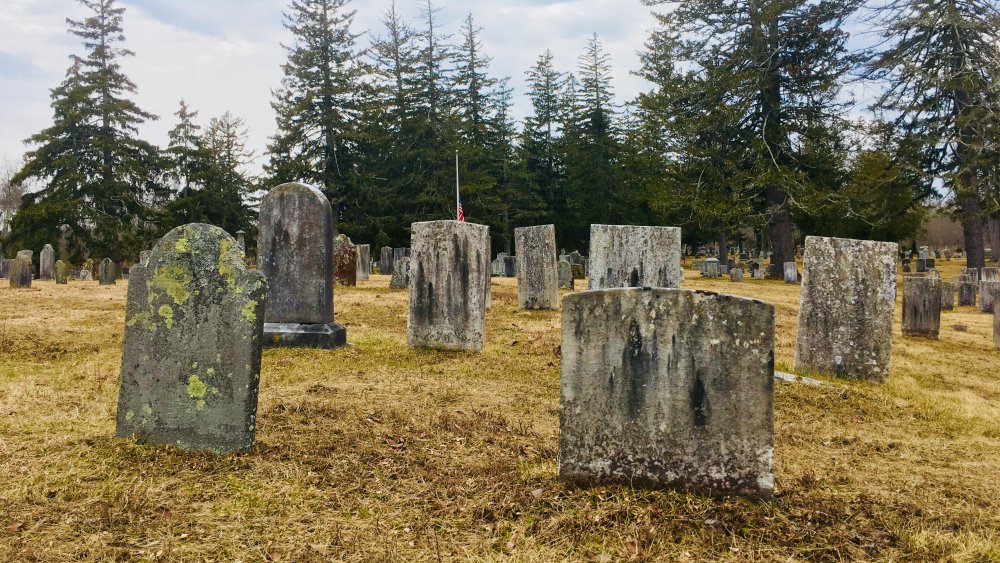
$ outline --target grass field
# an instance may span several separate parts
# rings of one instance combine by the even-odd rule
[[[134,560],[209,561],[628,560],[917,560],[1000,561],[1000,354],[992,345],[992,317],[968,307],[944,312],[940,341],[901,337],[897,305],[890,383],[884,386],[829,380],[822,386],[776,383],[776,496],[766,503],[619,487],[575,488],[557,480],[560,313],[519,311],[513,279],[494,279],[485,353],[477,355],[406,349],[406,292],[388,289],[389,277],[377,276],[357,288],[337,288],[336,313],[354,346],[336,350],[265,350],[261,380],[257,446],[249,455],[224,457],[140,445],[113,437],[126,287],[76,281],[67,287],[39,281],[31,291],[0,287],[0,561]],[[750,296],[776,304],[777,369],[792,370],[799,287],[771,281],[704,280],[688,270],[686,287]],[[963,264],[941,261],[942,276],[949,280]]]

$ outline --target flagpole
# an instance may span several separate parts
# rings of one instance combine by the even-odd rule
[[[455,150],[455,160],[456,182],[456,220],[459,220],[460,192],[459,181],[459,161],[458,150]]]

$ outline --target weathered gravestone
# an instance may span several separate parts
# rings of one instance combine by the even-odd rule
[[[411,242],[408,327],[407,346],[462,350],[481,351],[483,347],[486,298],[483,279],[486,275],[489,230],[487,226],[455,221],[415,222],[411,227]]]
[[[334,267],[336,283],[343,286],[357,286],[357,274],[358,266],[357,262],[358,254],[357,249],[346,235],[342,234],[336,237],[333,244],[334,250]]]
[[[962,275],[971,276],[971,281],[977,284],[981,281],[980,274],[980,270],[977,268],[962,268],[961,273]]]
[[[842,377],[886,382],[889,376],[893,314],[896,292],[896,267],[897,244],[891,243],[811,236],[806,239],[795,358],[795,369],[836,375]]]
[[[99,265],[99,274],[98,272],[99,285],[115,285],[117,278],[117,268],[110,258],[105,258]]]
[[[86,259],[80,273],[79,279],[83,281],[93,281],[93,259]]]
[[[39,280],[54,280],[55,250],[50,244],[46,244],[40,252],[39,273]]]
[[[550,310],[559,308],[559,283],[556,259],[555,225],[542,225],[532,227],[516,228],[514,232],[517,264],[516,271],[519,307],[531,310]]]
[[[245,266],[243,254],[233,238],[218,227],[202,224],[189,224],[170,231],[155,247],[147,264],[133,266],[130,273],[117,419],[117,436],[137,438],[142,443],[171,444],[184,449],[203,449],[222,454],[249,450],[254,443],[266,284],[262,274]]]
[[[998,268],[994,267],[985,267],[980,270],[980,281],[1000,281],[1000,273],[998,273]]]
[[[676,487],[714,494],[771,495],[774,486],[773,467],[774,322],[773,305],[733,296],[673,289],[613,289],[570,294],[563,299],[559,470],[561,479],[586,483],[617,482]]]
[[[572,270],[572,266],[568,260],[560,260],[558,264],[559,288],[563,289],[574,290],[574,278]]]
[[[901,271],[904,273],[911,273],[912,269],[910,260],[908,259],[903,259],[901,262]]]
[[[979,308],[981,312],[988,313],[993,313],[996,301],[1000,292],[1000,281],[979,281]]]
[[[736,282],[742,282],[744,279],[744,271],[742,265],[739,265],[730,270],[730,277],[731,281]]]
[[[996,349],[1000,350],[1000,307],[996,307],[994,310],[993,323],[993,338],[995,350]]]
[[[383,275],[392,275],[393,257],[393,249],[390,247],[382,247],[380,252],[379,273]]]
[[[394,262],[390,284],[390,288],[395,289],[407,289],[409,286],[410,264],[410,257],[404,257]]]
[[[701,276],[709,278],[717,278],[721,276],[719,260],[715,258],[708,258],[702,263],[701,270]]]
[[[0,279],[7,279],[9,276],[11,267],[12,259],[0,259]]]
[[[917,273],[921,273],[926,272],[927,268],[926,263],[926,259],[921,258],[916,261],[916,271]]]
[[[757,269],[752,270],[752,275],[753,279],[763,280],[766,279],[767,270],[762,265],[755,268]]]
[[[54,279],[56,284],[68,284],[68,278],[67,271],[65,263],[61,260],[56,260],[54,267]]]
[[[151,252],[147,250],[140,251],[139,262],[142,265],[146,265],[148,262]]]
[[[17,252],[16,257],[19,258],[24,258],[27,262],[33,266],[33,250],[22,250]]]
[[[913,336],[937,339],[940,331],[941,303],[941,282],[939,278],[911,276],[903,276],[902,333],[907,336]]]
[[[346,329],[334,320],[333,215],[329,201],[317,188],[299,183],[288,183],[276,187],[266,194],[260,203],[258,252],[260,270],[268,280],[268,305],[265,313],[264,346],[297,346],[329,348],[346,344]]]
[[[591,225],[589,271],[589,290],[629,287],[645,287],[678,288],[681,283],[681,273],[678,267],[681,259],[681,229],[676,227],[655,227],[620,225]]]
[[[941,308],[944,310],[953,310],[955,305],[955,286],[953,283],[941,281]]]
[[[363,245],[357,245],[357,258],[356,281],[365,281],[369,279],[371,268],[370,245],[365,244]]]
[[[393,248],[393,263],[398,260],[404,257],[409,257],[411,254],[410,248],[402,248]]]
[[[9,276],[9,287],[17,289],[25,289],[32,287],[33,273],[33,267],[30,261],[23,256],[19,256],[12,261]]]
[[[793,284],[798,283],[798,275],[797,266],[795,262],[785,262],[783,266],[784,278],[785,283]]]
[[[972,276],[966,275],[957,277],[958,289],[958,306],[975,306],[977,301],[978,286],[978,282],[974,282]]]

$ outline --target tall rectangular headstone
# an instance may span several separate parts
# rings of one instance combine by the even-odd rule
[[[346,235],[342,234],[336,237],[334,241],[334,266],[336,283],[343,286],[348,286],[352,287],[357,285],[358,257],[357,249]]]
[[[39,275],[39,280],[53,280],[55,276],[54,267],[55,269],[55,253],[54,249],[50,244],[46,244],[40,252]]]
[[[517,264],[515,269],[517,281],[519,306],[524,309],[535,310],[559,309],[558,274],[556,259],[557,253],[554,224],[529,227],[516,228],[514,232]]]
[[[7,279],[10,274],[12,259],[0,259],[0,279]]]
[[[33,267],[30,261],[24,256],[19,255],[12,261],[9,274],[9,287],[16,289],[25,289],[32,287],[33,273]]]
[[[1000,274],[998,268],[994,267],[985,267],[980,270],[981,277],[980,281],[1000,281]]]
[[[390,282],[390,288],[395,289],[407,289],[409,286],[409,276],[410,272],[409,257],[404,257],[393,263],[393,271]]]
[[[990,313],[994,311],[996,301],[1000,292],[1000,281],[979,281],[979,308],[981,312]]]
[[[387,246],[380,249],[379,273],[382,275],[392,275],[393,257],[393,249]]]
[[[952,283],[942,281],[941,286],[941,308],[944,310],[953,310],[955,305],[955,285]]]
[[[656,227],[621,225],[591,225],[588,278],[590,290],[629,287],[679,288],[681,283],[681,272],[678,267],[681,260],[681,229],[677,227]]]
[[[784,280],[786,284],[787,283],[793,284],[798,283],[798,275],[797,266],[795,262],[785,262],[783,265]]]
[[[108,285],[116,285],[117,277],[118,277],[116,264],[109,258],[106,258],[100,262],[98,274],[99,284],[103,286]]]
[[[976,306],[978,289],[978,282],[974,282],[971,276],[960,276],[958,283],[958,306]]]
[[[562,357],[559,472],[562,479],[586,483],[618,482],[675,487],[713,494],[740,494],[769,497],[773,490],[774,306],[739,297],[674,289],[613,289],[570,294],[564,297],[562,319]]]
[[[329,348],[346,344],[346,329],[334,321],[333,215],[329,201],[317,188],[299,183],[289,183],[275,187],[266,194],[260,203],[258,249],[260,270],[268,280],[268,306],[265,312],[264,341],[265,346],[299,346]]]
[[[811,236],[806,239],[798,321],[795,361],[795,369],[836,375],[840,377],[886,382],[889,378],[893,313],[896,294],[896,268],[897,244],[881,242]]]
[[[572,270],[572,264],[567,260],[560,260],[558,263],[559,289],[563,289],[574,290],[574,278]]]
[[[903,335],[937,339],[940,331],[941,303],[942,292],[940,279],[931,277],[905,276],[903,279],[902,330]]]
[[[411,227],[408,331],[407,346],[462,350],[481,351],[483,347],[486,300],[484,283],[489,231],[487,226],[455,221],[415,222]]]
[[[67,269],[65,263],[61,260],[56,260],[54,267],[54,279],[56,284],[68,284],[68,276]]]
[[[357,281],[365,281],[369,279],[371,267],[370,245],[365,244],[363,245],[357,245],[357,270],[356,277]]]
[[[174,445],[183,449],[206,449],[221,454],[248,451],[254,443],[266,286],[263,274],[247,268],[236,240],[217,227],[203,224],[189,224],[172,230],[156,245],[147,264],[132,266],[128,291],[116,430],[119,437],[135,437],[143,443]]]

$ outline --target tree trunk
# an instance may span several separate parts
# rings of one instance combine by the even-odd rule
[[[727,238],[724,232],[719,235],[718,241],[719,249],[719,260],[722,265],[726,265],[728,262],[728,255],[729,251]]]
[[[988,222],[988,226],[991,249],[991,257],[993,261],[1000,261],[1000,212],[994,212],[989,215]]]
[[[984,232],[980,201],[976,194],[968,194],[960,197],[960,215],[963,226],[967,264],[968,268],[981,268],[985,266]]]
[[[784,191],[770,185],[766,191],[769,220],[769,234],[772,254],[771,263],[772,267],[768,273],[771,279],[783,279],[783,264],[795,260],[793,233],[787,194]]]

